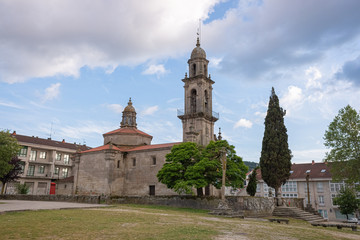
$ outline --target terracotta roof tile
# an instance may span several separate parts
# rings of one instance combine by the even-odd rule
[[[118,134],[133,134],[142,135],[148,137],[153,138],[152,136],[146,133],[135,128],[120,128],[106,133],[104,134],[103,135],[103,136],[107,135]]]
[[[20,144],[21,146],[21,143],[27,143],[43,145],[47,146],[64,148],[68,149],[77,150],[79,149],[84,151],[85,150],[91,149],[91,148],[85,145],[76,144],[72,143],[68,143],[63,140],[64,141],[55,141],[50,139],[46,139],[35,137],[26,136],[24,135],[12,134],[12,136],[16,138]]]
[[[331,172],[330,171],[330,167],[331,163],[304,163],[300,164],[292,164],[291,171],[293,171],[290,176],[289,180],[294,179],[305,179],[307,174],[305,171],[310,170],[309,175],[309,177],[313,179],[315,178],[319,179],[324,178],[332,178]],[[257,180],[261,180],[262,178],[260,169],[258,169],[257,172]]]
[[[114,150],[121,151],[121,149],[113,145],[110,146],[110,144],[106,144],[108,145],[105,145],[94,148],[84,151],[83,151],[79,153],[83,153],[94,152],[99,151],[112,149]]]
[[[129,152],[135,151],[148,150],[152,149],[167,148],[173,147],[173,146],[182,143],[180,142],[176,142],[174,143],[157,144],[151,145],[146,145],[137,147],[127,150]]]

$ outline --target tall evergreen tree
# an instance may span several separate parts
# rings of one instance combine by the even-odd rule
[[[258,167],[256,167],[251,174],[250,173],[248,185],[246,189],[247,193],[251,196],[255,196],[257,187],[257,180],[256,175],[257,177],[257,171]]]
[[[263,180],[267,183],[267,185],[275,189],[275,196],[278,196],[278,191],[282,184],[285,184],[290,175],[291,165],[291,157],[292,159],[291,151],[288,146],[288,139],[287,130],[284,124],[284,117],[286,113],[279,105],[279,100],[273,87],[271,94],[268,107],[267,115],[265,119],[265,127],[260,160],[260,166]]]

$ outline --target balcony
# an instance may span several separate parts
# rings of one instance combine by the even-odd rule
[[[197,112],[193,112],[185,114],[185,113],[184,109],[177,109],[177,117],[181,119],[184,119],[190,117],[203,117],[208,118],[213,121],[217,121],[219,118],[219,113],[213,111]]]

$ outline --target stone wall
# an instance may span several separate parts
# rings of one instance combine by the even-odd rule
[[[27,195],[23,194],[25,195],[0,195],[0,199],[3,200],[17,200],[38,201],[50,201],[71,202],[86,203],[97,204],[106,201],[99,196],[88,196],[68,195],[70,196],[64,195]]]

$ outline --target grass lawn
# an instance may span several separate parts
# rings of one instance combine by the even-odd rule
[[[291,219],[288,225],[269,222],[263,219],[240,219],[226,218],[208,215],[206,211],[200,210],[153,206],[135,205],[117,205],[112,207],[93,209],[50,210],[15,212],[11,212],[0,215],[0,239],[7,239],[161,239],[209,239],[222,240],[245,239],[322,239],[326,240],[337,239],[360,239],[360,232],[353,232],[349,229],[344,229],[313,227],[307,222]]]

